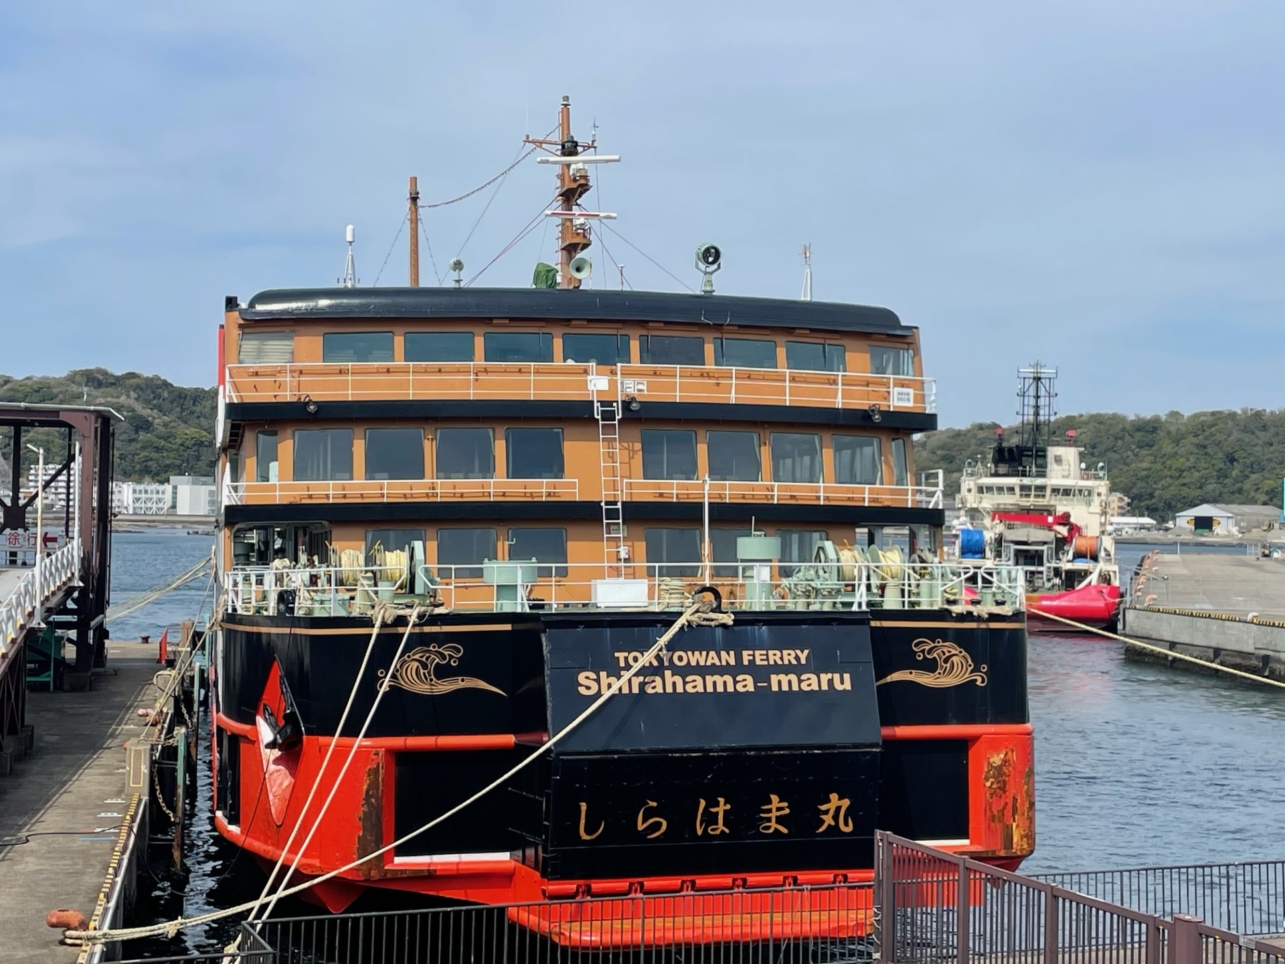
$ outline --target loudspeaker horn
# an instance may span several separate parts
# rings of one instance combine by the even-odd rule
[[[588,258],[582,256],[578,256],[571,261],[569,266],[570,274],[577,279],[583,280],[589,277],[592,273],[592,261]]]

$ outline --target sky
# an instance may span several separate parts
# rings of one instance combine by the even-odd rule
[[[417,174],[424,205],[469,192],[519,157],[522,135],[548,132],[563,94],[572,96],[574,133],[624,161],[598,167],[588,206],[619,215],[592,251],[597,287],[636,286],[669,291],[700,283],[692,258],[697,243],[718,242],[725,254],[718,292],[797,299],[803,280],[801,245],[812,243],[816,299],[884,305],[921,330],[925,373],[937,379],[941,425],[1013,420],[1017,368],[1037,359],[1060,368],[1060,412],[1281,408],[1285,371],[1285,5],[1278,0],[1083,0],[1064,4],[942,0],[686,3],[361,2],[43,3],[0,7],[0,326],[0,372],[20,377],[94,366],[159,374],[185,385],[211,385],[224,295],[335,283],[344,268],[344,225],[354,223],[361,284],[406,284],[405,184]],[[462,203],[426,210],[422,278],[433,284],[458,255],[470,280],[544,207],[552,193],[553,170],[526,160],[499,184]],[[552,259],[555,229],[541,223],[476,283],[527,286],[536,261]]]

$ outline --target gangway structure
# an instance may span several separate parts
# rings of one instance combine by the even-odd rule
[[[114,424],[121,416],[108,408],[0,402],[0,451],[10,471],[0,482],[0,755],[9,760],[13,742],[25,739],[27,660],[38,637],[73,642],[75,656],[64,661],[58,646],[41,647],[49,660],[49,680],[64,674],[66,684],[88,686],[94,669],[105,666],[105,616],[109,600],[110,533]],[[31,489],[26,483],[30,466],[45,462],[44,485]]]

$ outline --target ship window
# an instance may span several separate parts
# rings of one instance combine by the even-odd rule
[[[737,546],[737,538],[748,537],[754,534],[750,528],[743,529],[712,529],[710,533],[712,561],[726,564],[713,566],[713,576],[721,578],[734,578],[739,576],[741,567],[738,563]]]
[[[293,361],[293,332],[243,332],[240,336],[237,361],[241,364],[287,364]]]
[[[846,352],[844,346],[839,344],[821,343],[787,340],[785,344],[786,350],[786,369],[796,370],[840,372],[846,371]]]
[[[435,474],[437,479],[490,479],[494,477],[494,454],[493,431],[488,428],[439,428],[436,433],[436,447]]]
[[[417,332],[405,334],[403,350],[405,362],[472,362],[474,358],[474,333],[465,332]]]
[[[909,482],[908,464],[906,442],[905,438],[895,438],[892,442],[892,447],[894,478],[893,485],[898,486],[907,486]]]
[[[568,362],[587,363],[592,362],[604,365],[628,364],[630,360],[630,337],[624,334],[592,333],[567,333],[562,336],[562,352],[563,360]]]
[[[484,336],[484,359],[489,362],[551,362],[553,358],[552,334],[545,332],[486,332]]]
[[[512,561],[525,561],[533,559],[542,564],[537,571],[540,578],[548,578],[554,575],[565,577],[567,573],[567,537],[565,528],[541,527],[509,528],[508,533],[508,558]]]
[[[696,432],[679,430],[641,430],[643,473],[644,479],[693,480],[697,478]]]
[[[683,365],[702,366],[706,364],[704,340],[698,336],[654,335],[641,335],[639,338],[640,362],[644,364]]]
[[[707,434],[707,451],[710,479],[717,481],[761,481],[761,463],[760,440],[757,432],[711,430]]]
[[[659,577],[694,577],[699,575],[701,559],[700,528],[649,528],[644,529],[646,559],[649,573]]]
[[[323,362],[348,363],[393,362],[394,356],[392,332],[348,332],[323,334]]]
[[[793,575],[799,564],[807,564],[813,561],[817,545],[828,538],[827,532],[820,530],[802,530],[778,529],[776,535],[781,539],[781,550],[779,571],[782,578],[788,578]]]
[[[771,448],[773,481],[785,483],[818,483],[822,481],[821,439],[819,435],[795,433],[771,433]]]
[[[258,431],[255,437],[256,482],[278,482],[278,435],[277,431]]]
[[[439,528],[437,532],[437,555],[438,575],[442,578],[481,578],[483,574],[481,565],[486,559],[496,559],[497,533],[496,528]]]
[[[836,435],[833,437],[835,481],[842,484],[871,485],[882,484],[882,460],[880,439],[876,437]]]
[[[505,431],[507,461],[507,477],[511,479],[564,479],[563,432],[558,428],[512,428]]]
[[[294,458],[293,478],[297,481],[346,481],[352,479],[353,465],[353,431],[349,429],[321,429],[317,430],[295,430],[293,434]]]
[[[875,374],[897,376],[914,376],[913,351],[910,349],[876,345],[871,345],[869,349],[871,368],[871,373]]]
[[[424,542],[424,529],[374,529],[366,531],[365,545],[367,564],[377,565],[376,548],[385,553],[396,552],[407,552],[413,542]],[[397,560],[385,560],[389,567],[397,566]],[[398,581],[399,576],[391,575],[393,581]],[[381,574],[380,579],[391,578]],[[418,564],[425,560],[419,559]]]
[[[370,428],[365,431],[365,479],[370,480],[394,480],[421,479],[425,478],[424,469],[423,430],[418,428]]]
[[[766,369],[775,369],[777,365],[777,350],[775,341],[756,339],[731,338],[714,338],[715,364],[721,366]]]

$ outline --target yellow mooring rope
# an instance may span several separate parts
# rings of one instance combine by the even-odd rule
[[[1285,682],[1279,681],[1232,668],[1149,644],[1059,616],[1031,607],[1029,611],[1043,618],[1057,621],[1081,630],[1111,638],[1167,657],[1192,663],[1254,682],[1285,689]]]

